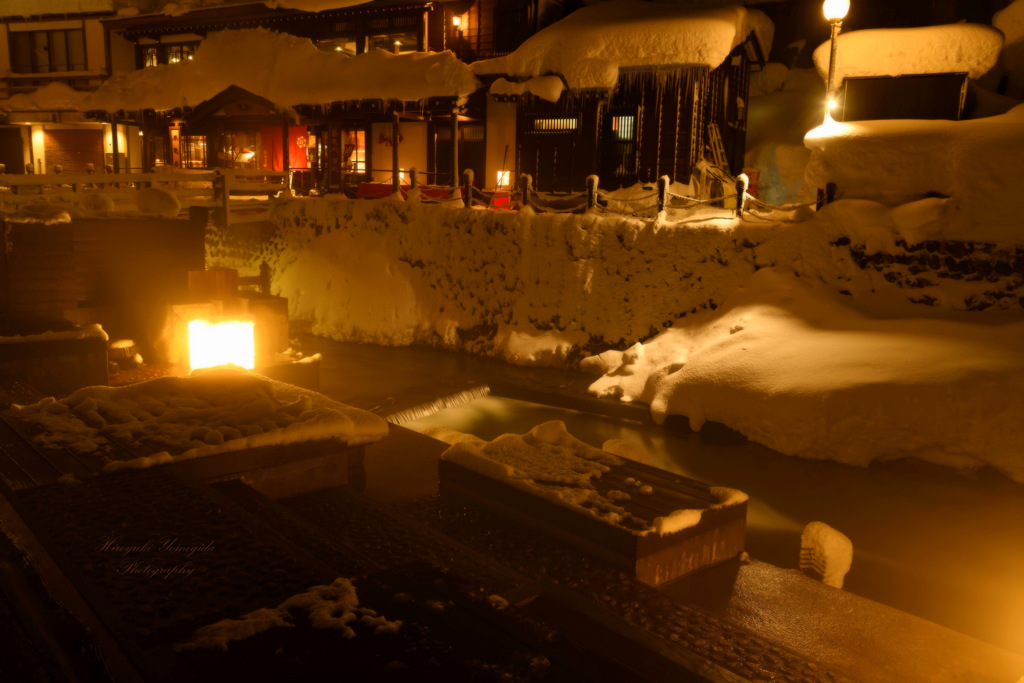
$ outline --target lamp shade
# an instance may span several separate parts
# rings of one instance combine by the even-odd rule
[[[824,17],[830,21],[836,21],[841,20],[845,17],[849,10],[850,4],[850,0],[824,0],[823,7]]]

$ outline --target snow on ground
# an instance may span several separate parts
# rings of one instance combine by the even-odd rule
[[[890,204],[899,204],[931,195],[950,197],[933,220],[940,222],[947,237],[994,242],[1019,241],[1018,174],[1024,150],[1024,104],[1002,115],[966,121],[920,120],[886,120],[843,123],[830,121],[808,133],[804,143],[812,151],[805,177],[809,186],[822,187],[828,182],[836,182],[839,197],[872,199]]]
[[[212,32],[197,48],[194,59],[184,62],[157,66],[112,76],[94,93],[81,93],[74,107],[81,111],[152,108],[158,110],[198,105],[234,85],[286,108],[297,104],[323,104],[338,101],[373,99],[413,101],[434,97],[469,95],[480,86],[470,69],[450,52],[418,52],[396,55],[383,50],[374,50],[352,57],[319,50],[310,40],[261,28]]]
[[[295,623],[291,614],[292,610],[305,610],[313,629],[338,629],[346,639],[358,636],[350,624],[360,623],[372,628],[375,634],[394,633],[401,627],[402,621],[390,621],[368,608],[360,607],[355,587],[349,579],[340,576],[329,585],[313,586],[309,591],[292,596],[276,607],[256,610],[237,619],[225,619],[203,627],[197,630],[190,641],[174,645],[179,650],[205,648],[216,648],[226,651],[230,642],[243,640],[276,627],[293,627]]]
[[[387,434],[387,423],[373,414],[332,401],[324,396],[231,367],[222,367],[194,373],[189,377],[164,377],[124,387],[93,386],[80,389],[60,401],[49,398],[30,406],[12,406],[9,415],[36,433],[32,440],[41,447],[65,448],[74,453],[100,457],[107,470],[134,468],[245,449],[331,439],[353,446],[376,441]],[[157,451],[152,455],[124,461],[121,447]]]
[[[621,68],[664,65],[705,65],[713,69],[722,64],[732,49],[744,41],[751,32],[755,33],[765,55],[770,51],[774,28],[767,16],[759,10],[731,7],[698,10],[683,8],[673,3],[647,2],[639,0],[609,0],[574,11],[565,18],[540,31],[507,56],[475,62],[471,68],[478,74],[503,74],[523,78],[557,74],[563,76],[569,89],[614,88]]]
[[[835,69],[835,87],[839,87],[845,78],[889,76],[935,73],[968,73],[970,78],[979,79],[997,64],[1003,44],[1003,37],[1000,31],[984,25],[960,23],[948,25],[906,28],[869,29],[842,33],[838,36]],[[830,54],[830,42],[825,42],[815,49],[813,57],[816,66],[823,79],[828,77]]]
[[[793,276],[770,268],[759,270],[717,310],[688,318],[647,343],[637,344],[624,352],[609,351],[582,361],[582,368],[602,376],[590,388],[596,395],[649,404],[656,422],[671,414],[685,415],[695,430],[708,421],[720,422],[782,453],[864,466],[874,461],[910,457],[961,467],[991,466],[1024,483],[1021,447],[1024,442],[1024,398],[1017,389],[1024,380],[1024,322],[992,326],[919,319],[879,320],[860,315],[839,301],[839,297],[808,286]]]
[[[657,492],[648,484],[630,477],[623,482],[628,489],[599,490],[597,483],[605,473],[625,463],[621,457],[590,446],[570,435],[561,421],[552,421],[537,426],[525,435],[506,434],[486,443],[449,431],[434,433],[452,438],[451,445],[440,458],[488,478],[513,486],[530,494],[595,518],[636,535],[656,534],[667,535],[695,526],[701,521],[703,509],[680,509],[652,518],[641,516],[641,511],[650,509],[641,502]],[[748,500],[745,493],[725,488],[715,488],[710,491],[720,500],[712,508],[743,504]],[[639,508],[628,504],[635,497],[641,501]]]

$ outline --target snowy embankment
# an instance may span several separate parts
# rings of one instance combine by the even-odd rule
[[[1020,384],[1024,378],[1024,313],[1018,296],[1024,285],[1024,253],[1003,230],[1001,242],[963,241],[946,234],[938,216],[951,200],[930,198],[894,208],[866,200],[839,201],[800,223],[752,215],[741,221],[722,212],[660,220],[462,210],[388,200],[360,201],[326,198],[285,201],[275,207],[275,234],[246,254],[217,234],[210,239],[210,262],[244,267],[266,258],[274,271],[273,290],[289,298],[291,316],[313,322],[313,332],[336,339],[394,345],[423,344],[493,356],[521,364],[575,365],[581,357],[613,350],[584,364],[605,374],[592,390],[652,404],[655,416],[685,415],[696,428],[708,420],[720,422],[784,453],[867,465],[871,460],[912,456],[961,466],[990,464],[1023,482]]]

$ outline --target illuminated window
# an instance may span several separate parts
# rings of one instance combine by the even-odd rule
[[[205,136],[188,136],[184,138],[185,141],[183,153],[184,159],[184,165],[189,168],[205,168],[207,165],[207,145]]]
[[[362,174],[366,172],[366,160],[365,131],[361,130],[350,130],[342,132],[342,139],[344,147],[342,157],[342,171],[346,173]]]
[[[578,125],[578,119],[574,117],[566,117],[562,118],[534,118],[531,132],[536,133],[565,133],[577,131]]]
[[[509,186],[510,174],[511,172],[508,170],[500,170],[497,172],[496,185],[497,188]]]
[[[191,44],[178,45],[168,46],[166,51],[167,57],[167,63],[172,64],[178,63],[184,61],[192,61],[195,51],[195,46]]]
[[[635,129],[635,117],[631,115],[627,116],[614,116],[612,119],[612,131],[615,139],[621,141],[630,141],[634,139]]]
[[[368,36],[367,41],[367,46],[368,50],[377,49],[382,49],[392,52],[405,53],[418,51],[418,41],[416,33],[408,32],[395,33],[381,34]]]
[[[158,49],[155,45],[144,49],[143,56],[143,61],[144,67],[151,67],[159,65],[158,53]]]

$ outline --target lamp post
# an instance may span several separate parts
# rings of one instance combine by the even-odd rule
[[[824,0],[823,7],[824,16],[831,23],[830,56],[827,85],[827,101],[826,118],[831,117],[831,111],[836,105],[834,89],[834,77],[837,47],[837,38],[841,29],[842,22],[849,10],[850,0]]]

